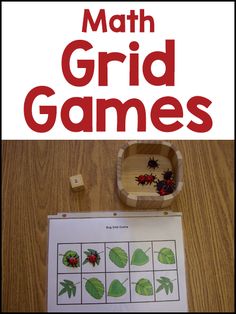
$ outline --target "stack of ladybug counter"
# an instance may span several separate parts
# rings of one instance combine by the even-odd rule
[[[162,173],[163,178],[162,179],[162,180],[157,179],[156,175],[150,174],[139,175],[139,176],[135,178],[138,183],[138,185],[150,185],[153,183],[156,188],[157,192],[161,196],[167,195],[173,193],[174,190],[176,185],[174,180],[174,176],[172,171],[168,169]],[[147,167],[154,170],[159,167],[159,165],[158,160],[155,160],[154,157],[149,159]]]

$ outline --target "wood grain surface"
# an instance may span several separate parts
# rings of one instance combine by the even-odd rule
[[[126,210],[134,209],[122,204],[117,194],[116,181],[116,163],[118,150],[126,141],[2,141],[2,307],[2,311],[11,312],[46,311],[47,279],[47,252],[48,230],[47,215],[62,212]],[[190,311],[217,312],[234,312],[234,141],[171,141],[179,148],[183,156],[184,166],[184,188],[171,206],[171,210],[183,212],[183,221],[185,244],[188,301]],[[69,177],[81,172],[84,180],[85,190],[80,192],[73,192],[70,187]]]

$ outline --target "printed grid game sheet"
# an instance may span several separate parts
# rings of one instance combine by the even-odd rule
[[[94,311],[98,312],[115,311],[149,311],[162,312],[187,311],[187,302],[185,276],[184,253],[182,229],[182,218],[181,213],[168,212],[168,214],[151,212],[140,213],[142,212],[110,213],[103,213],[79,214],[75,215],[69,214],[59,214],[55,216],[49,216],[48,279],[48,311],[69,312],[73,311],[79,312]]]

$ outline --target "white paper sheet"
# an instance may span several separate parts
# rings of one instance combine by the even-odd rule
[[[182,213],[164,212],[148,212],[103,212],[71,214],[59,214],[55,216],[49,216],[48,276],[48,311],[61,312],[119,312],[123,311],[142,312],[179,312],[188,311],[187,303],[182,222]],[[95,250],[97,254],[92,254]],[[91,259],[90,255],[94,255]]]

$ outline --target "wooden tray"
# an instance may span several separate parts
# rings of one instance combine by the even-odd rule
[[[177,150],[173,144],[165,141],[131,141],[118,151],[117,171],[117,177],[118,193],[120,198],[126,205],[137,208],[164,208],[170,206],[172,202],[182,189],[183,183],[183,171],[182,156],[179,150]],[[140,175],[149,174],[157,175],[156,176],[159,180],[163,179],[162,173],[168,169],[172,170],[176,184],[174,192],[168,195],[161,196],[158,194],[154,184],[142,185],[137,182],[135,178]],[[159,167],[154,170],[147,167],[148,162],[151,157],[158,161]]]

